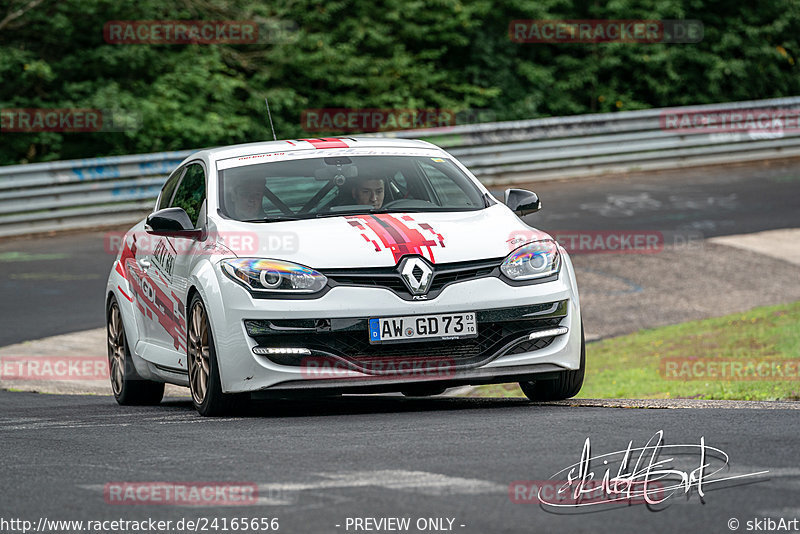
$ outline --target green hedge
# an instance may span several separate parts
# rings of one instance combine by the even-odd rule
[[[767,98],[800,94],[797,60],[800,8],[797,0],[754,2],[742,0],[615,0],[611,2],[547,0],[437,0],[385,0],[253,2],[210,0],[120,2],[116,0],[46,0],[0,27],[0,108],[111,108],[135,117],[138,127],[119,132],[89,133],[0,133],[0,164],[183,149],[271,139],[262,97],[269,96],[279,138],[315,135],[301,129],[300,113],[307,108],[412,108],[483,109],[502,120]],[[509,21],[516,19],[698,19],[705,25],[705,39],[697,44],[517,44],[508,39]],[[103,27],[109,20],[244,20],[281,21],[295,28],[271,42],[248,45],[117,45],[104,42]],[[0,18],[30,4],[29,0],[13,0],[0,10]]]

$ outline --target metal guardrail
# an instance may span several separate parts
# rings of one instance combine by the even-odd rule
[[[800,113],[800,96],[766,100],[599,114],[458,126],[450,128],[387,133],[379,135],[429,140],[446,149],[466,165],[486,185],[523,183],[540,180],[557,179],[724,164],[800,156],[800,130],[797,126],[797,118]],[[768,109],[795,110],[793,128],[773,135],[760,132],[716,133],[673,131],[661,128],[661,116],[668,111],[681,114],[721,111],[764,110]]]
[[[0,236],[114,225],[136,221],[151,209],[167,176],[180,162],[194,151],[183,151],[18,165],[0,167]]]
[[[747,102],[599,114],[456,126],[444,128],[369,134],[375,136],[425,139],[445,148],[465,164],[487,185],[523,183],[532,181],[765,160],[779,158],[800,157],[800,128],[765,134],[757,132],[719,133],[672,131],[661,128],[661,115],[667,111],[679,113],[800,108],[800,96]],[[176,165],[194,151],[181,151],[0,167],[0,236],[123,224],[137,220],[150,210],[166,177]]]

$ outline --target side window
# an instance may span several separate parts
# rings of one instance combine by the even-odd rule
[[[170,175],[161,191],[156,209],[157,210],[163,209],[169,207],[170,201],[181,176],[186,167],[181,167],[175,171]]]
[[[205,199],[205,174],[203,168],[200,164],[192,164],[187,167],[186,172],[175,194],[171,207],[179,207],[184,209],[192,222],[196,228],[202,206]]]

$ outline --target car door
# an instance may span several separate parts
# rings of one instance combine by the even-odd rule
[[[160,309],[156,297],[155,284],[153,279],[152,262],[153,255],[158,244],[163,238],[141,231],[136,231],[128,234],[123,253],[123,266],[127,274],[131,289],[135,296],[137,329],[139,334],[138,341],[144,345],[137,349],[137,353],[142,354],[148,344],[152,344],[161,328],[159,321]],[[170,175],[162,189],[156,203],[154,211],[169,207],[177,187],[187,167],[183,166],[177,169]]]
[[[186,369],[186,298],[189,276],[193,258],[202,245],[193,239],[171,236],[158,238],[152,256],[150,269],[158,311],[158,323],[160,327],[153,332],[153,343],[167,349],[172,353],[172,357],[160,358],[162,365],[173,368]],[[199,162],[190,162],[187,167],[168,207],[180,207],[186,212],[195,228],[202,228],[205,223],[206,176],[203,164]]]

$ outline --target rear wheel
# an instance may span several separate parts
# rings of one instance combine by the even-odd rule
[[[585,371],[585,341],[584,336],[583,327],[581,324],[581,344],[580,367],[576,370],[561,371],[558,377],[553,379],[523,382],[519,384],[523,392],[530,400],[537,401],[546,401],[563,400],[575,396],[580,390],[583,383]]]
[[[133,364],[126,337],[119,307],[116,299],[112,296],[107,311],[107,343],[109,363],[109,371],[112,391],[117,402],[121,405],[156,405],[161,402],[164,392],[164,383],[142,379],[137,373]]]
[[[199,294],[195,294],[191,302],[188,325],[187,357],[190,387],[194,406],[202,416],[218,416],[227,414],[241,407],[246,401],[246,394],[227,394],[222,391],[221,382],[213,337],[207,312],[203,302]]]

